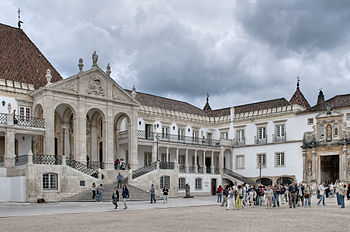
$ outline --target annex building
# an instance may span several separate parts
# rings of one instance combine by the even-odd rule
[[[214,194],[219,184],[238,182],[253,184],[260,181],[265,184],[286,183],[294,180],[299,182],[316,183],[323,181],[333,182],[337,179],[348,182],[350,178],[350,133],[350,94],[337,96],[326,100],[321,90],[316,105],[311,107],[301,92],[299,80],[295,91],[290,100],[281,98],[221,109],[211,110],[208,97],[203,110],[188,103],[153,95],[123,88],[113,80],[109,63],[105,70],[101,68],[96,52],[92,56],[92,62],[85,63],[81,58],[78,62],[77,73],[70,77],[62,77],[21,29],[0,24],[0,186],[0,201],[36,201],[40,198],[51,201],[68,199],[90,190],[92,183],[114,184],[118,172],[122,173],[129,185],[148,191],[153,182],[159,194],[163,185],[170,187],[170,196],[181,196],[185,194],[185,184],[189,184],[193,195]]]

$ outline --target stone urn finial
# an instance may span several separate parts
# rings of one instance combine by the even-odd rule
[[[82,57],[81,59],[80,57],[78,65],[79,69],[79,72],[82,72],[84,66],[83,61]]]
[[[47,82],[46,86],[47,85],[51,84],[52,75],[51,74],[51,70],[49,69],[46,70],[46,76]]]
[[[111,68],[110,63],[108,63],[106,69],[106,73],[109,77],[111,74]]]
[[[98,59],[98,54],[97,56],[96,51],[94,51],[94,54],[93,52],[92,56],[93,65],[92,63],[93,68],[95,66],[99,66],[97,65]]]

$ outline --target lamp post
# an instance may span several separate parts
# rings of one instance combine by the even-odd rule
[[[159,163],[159,140],[160,136],[157,132],[156,135],[156,137],[155,135],[157,142],[157,160]]]
[[[260,181],[260,185],[262,182],[261,177],[262,165],[262,161],[263,160],[259,159],[259,167],[260,175],[259,173],[260,179],[259,178]]]

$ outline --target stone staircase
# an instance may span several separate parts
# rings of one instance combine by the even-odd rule
[[[143,175],[156,169],[157,168],[157,164],[158,163],[154,162],[152,163],[148,166],[144,167],[142,167],[133,171],[132,172],[132,178],[134,179]]]
[[[127,184],[128,189],[130,195],[128,200],[135,201],[150,201],[150,193],[134,186],[130,184]],[[92,199],[92,191],[88,190],[68,198],[62,201],[75,202],[91,202],[96,201]],[[112,196],[114,189],[117,185],[117,183],[112,183],[114,184],[109,184],[103,185],[104,188],[102,200],[103,202],[107,202],[111,201]],[[120,201],[122,201],[121,193],[122,193],[121,189],[119,189],[120,197]],[[156,199],[158,200],[157,196]]]
[[[250,185],[255,185],[256,187],[257,183],[254,181],[253,181],[250,179],[237,173],[232,171],[228,169],[224,169],[224,174],[229,176],[237,180]]]

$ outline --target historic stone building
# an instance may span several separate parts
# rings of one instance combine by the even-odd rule
[[[94,181],[112,186],[119,172],[127,178],[128,184],[147,191],[153,182],[158,192],[164,185],[169,186],[171,196],[184,196],[186,183],[190,185],[192,194],[214,194],[218,185],[236,181],[254,184],[256,180],[268,184],[276,181],[280,183],[295,181],[332,181],[336,179],[348,180],[347,135],[348,131],[347,122],[350,118],[350,108],[347,95],[337,96],[327,101],[320,99],[316,106],[311,107],[301,92],[298,80],[296,91],[289,101],[283,98],[214,110],[210,106],[208,97],[204,108],[200,109],[188,103],[136,91],[135,87],[131,90],[122,89],[111,76],[111,68],[108,63],[105,71],[100,68],[97,53],[92,54],[92,65],[86,68],[81,58],[78,63],[77,74],[63,79],[21,29],[0,24],[0,103],[0,185],[5,187],[0,190],[0,201],[35,201],[40,198],[53,201],[76,197],[88,190]]]

